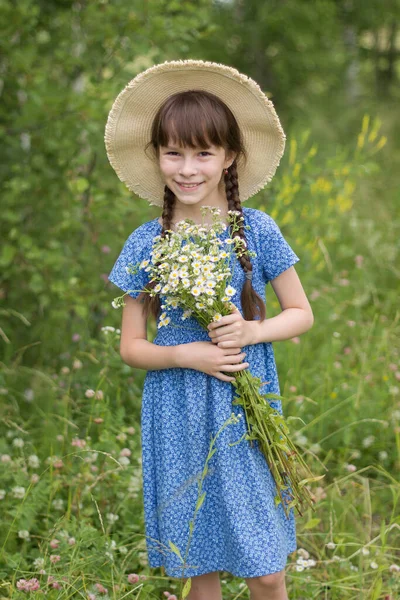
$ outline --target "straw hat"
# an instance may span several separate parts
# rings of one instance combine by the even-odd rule
[[[180,60],[161,63],[142,72],[129,82],[116,98],[108,116],[104,137],[108,158],[119,178],[134,193],[154,205],[162,206],[165,185],[156,160],[145,153],[145,146],[150,140],[151,124],[160,105],[171,95],[177,92],[195,89],[205,90],[214,94],[224,101],[234,115],[241,130],[248,159],[245,165],[241,156],[237,161],[240,198],[242,202],[255,194],[269,182],[274,175],[284,151],[286,137],[272,103],[254,80],[226,65],[198,60]]]

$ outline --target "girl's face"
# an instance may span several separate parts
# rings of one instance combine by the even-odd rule
[[[211,146],[207,148],[198,148],[183,147],[172,143],[168,147],[160,146],[159,151],[159,165],[165,183],[175,195],[178,201],[183,205],[190,207],[206,205],[224,207],[226,206],[226,199],[223,170],[229,167],[233,161],[233,157],[227,153],[223,147]]]

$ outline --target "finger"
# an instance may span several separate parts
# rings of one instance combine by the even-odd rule
[[[230,382],[235,381],[235,378],[233,377],[231,377],[221,374],[217,375],[214,376],[217,376],[215,377],[223,381]]]
[[[248,367],[249,365],[249,363],[243,363],[239,365],[224,365],[220,367],[221,370],[229,372],[235,371],[242,370]]]
[[[229,364],[233,364],[240,363],[245,358],[246,354],[246,353],[243,352],[239,354],[234,354],[230,355],[230,357],[229,361],[227,361],[227,356],[226,358],[225,354],[221,360],[221,363],[228,362],[228,363]]]
[[[235,354],[238,354],[242,352],[242,349],[238,347],[234,347],[230,348],[220,348],[224,351],[224,355],[227,356]]]
[[[238,342],[233,340],[234,341],[230,340],[232,341],[227,341],[217,342],[217,345],[222,349],[228,349],[233,347],[237,347]]]

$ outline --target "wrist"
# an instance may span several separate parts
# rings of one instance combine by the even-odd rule
[[[173,354],[173,358],[174,368],[186,368],[186,366],[187,352],[183,351],[184,344],[180,344],[178,345],[170,347]]]
[[[260,337],[260,321],[258,320],[253,320],[248,322],[249,323],[250,337],[250,342],[248,342],[252,345],[257,344],[261,342]]]

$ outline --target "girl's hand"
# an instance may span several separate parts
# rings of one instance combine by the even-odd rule
[[[249,366],[249,363],[241,363],[247,353],[241,352],[241,347],[232,347],[224,349],[212,344],[212,342],[202,341],[197,342],[193,342],[177,346],[177,362],[180,367],[187,368],[191,368],[213,376],[223,381],[230,382],[236,379],[221,372],[234,372],[243,370]]]
[[[252,321],[246,321],[242,316],[239,310],[236,308],[231,314],[223,316],[218,322],[213,322],[208,325],[209,335],[213,343],[218,345],[221,348],[242,347],[253,343]]]

